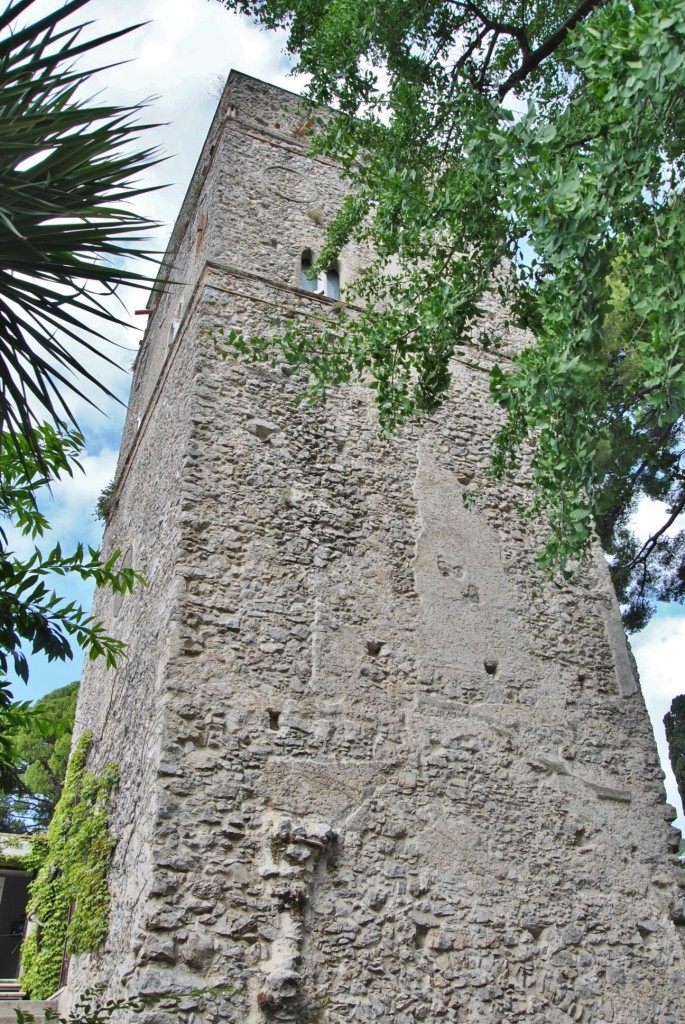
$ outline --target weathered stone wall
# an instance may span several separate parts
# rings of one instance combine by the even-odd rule
[[[682,996],[684,914],[655,747],[603,562],[572,587],[541,587],[533,572],[537,536],[515,515],[516,492],[485,479],[496,415],[487,398],[487,361],[475,348],[454,365],[453,397],[429,422],[380,441],[368,395],[357,387],[335,392],[323,409],[292,405],[303,385],[284,368],[248,367],[219,358],[211,332],[222,326],[269,332],[279,313],[328,316],[330,301],[298,290],[300,252],[320,247],[324,230],[312,202],[329,218],[342,194],[333,167],[303,156],[293,96],[233,74],[218,118],[172,243],[176,273],[153,317],[139,361],[108,544],[133,548],[133,561],[149,577],[149,588],[126,600],[111,626],[131,642],[129,660],[116,674],[88,670],[78,721],[96,731],[95,763],[112,756],[123,766],[113,825],[119,840],[112,872],[112,928],[104,955],[71,964],[71,985],[106,979],[115,991],[161,993],[232,984],[236,992],[158,1005],[146,1022],[380,1022],[677,1024]],[[355,251],[341,255],[343,279],[365,258]],[[182,298],[181,324],[168,346],[169,323]]]
[[[76,738],[84,727],[94,732],[89,765],[99,771],[109,758],[120,764],[121,778],[113,811],[113,829],[118,839],[112,866],[112,913],[106,965],[108,974],[116,962],[117,976],[125,976],[136,958],[131,959],[145,924],[146,906],[156,842],[160,737],[165,716],[167,664],[179,647],[177,620],[179,597],[176,572],[181,548],[182,486],[191,426],[190,417],[195,354],[191,345],[179,352],[165,380],[177,403],[171,403],[163,392],[150,408],[136,439],[135,464],[120,461],[117,490],[105,540],[106,555],[119,548],[126,563],[143,570],[148,585],[124,597],[98,593],[93,614],[107,623],[108,630],[128,644],[127,656],[116,671],[108,671],[100,661],[86,666],[77,712]],[[74,979],[89,978],[90,964],[86,963],[84,975],[74,964]]]

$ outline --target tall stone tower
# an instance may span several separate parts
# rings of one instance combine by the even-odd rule
[[[71,961],[71,987],[106,981],[114,992],[169,993],[230,984],[234,991],[161,1003],[142,1018],[148,1024],[287,1021],[308,1024],[450,1022],[461,1024],[677,1024],[683,1011],[683,906],[656,750],[605,567],[535,598],[535,538],[516,516],[516,492],[497,488],[485,479],[496,415],[487,398],[488,357],[475,348],[454,366],[454,396],[429,422],[380,441],[368,396],[358,387],[340,390],[320,409],[293,405],[302,383],[284,367],[248,366],[220,359],[211,333],[220,327],[267,333],[282,315],[333,316],[338,276],[344,289],[366,256],[351,248],[315,293],[301,276],[343,194],[334,165],[306,155],[296,97],[235,72],[227,86],[170,242],[168,284],[160,281],[135,374],[105,546],[121,548],[149,582],[124,601],[100,594],[97,613],[129,646],[129,658],[115,673],[88,667],[77,722],[93,731],[92,768],[114,758],[122,773],[111,822],[117,841],[111,870],[112,914],[103,954]]]

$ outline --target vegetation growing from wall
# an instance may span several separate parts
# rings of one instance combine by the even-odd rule
[[[113,506],[113,501],[116,485],[116,481],[112,480],[104,487],[99,496],[96,503],[94,517],[104,525],[108,523]]]
[[[34,838],[30,867],[38,872],[30,890],[29,913],[37,917],[38,927],[26,937],[22,950],[22,988],[32,998],[47,998],[58,988],[65,945],[68,954],[94,952],[107,935],[110,902],[107,875],[114,842],[107,827],[110,797],[119,780],[116,765],[108,763],[100,777],[86,770],[85,766],[92,735],[87,732],[81,736],[70,761],[62,794],[46,836]]]
[[[179,993],[162,993],[157,995],[135,996],[117,999],[106,999],[103,995],[105,986],[99,986],[82,992],[66,1018],[47,1010],[44,1018],[45,1024],[49,1021],[55,1024],[109,1024],[122,1010],[138,1014],[163,1002],[165,1006],[177,1004],[186,998],[201,999],[208,997],[212,1000],[212,1008],[216,1010],[216,1000],[227,998],[234,992],[233,986],[225,985],[202,989],[194,989]],[[35,1017],[30,1013],[15,1008],[17,1024],[36,1024]]]

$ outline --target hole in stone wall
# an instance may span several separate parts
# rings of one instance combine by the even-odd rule
[[[178,333],[180,326],[180,319],[172,320],[169,331],[167,346],[167,352],[169,351]]]
[[[484,667],[487,674],[493,676],[495,675],[497,671],[498,663],[496,659],[484,659]]]
[[[416,948],[421,949],[426,948],[426,943],[428,930],[427,926],[416,924],[415,929],[415,944]]]
[[[580,690],[592,689],[592,679],[591,674],[588,670],[580,668],[577,672],[577,680],[580,685]]]
[[[648,920],[644,920],[637,923],[637,929],[644,943],[646,944],[655,939],[655,934],[658,930],[658,924],[654,921]]]
[[[279,727],[280,712],[272,709],[268,709],[269,723],[269,728],[273,731],[278,731]]]
[[[681,898],[677,898],[671,906],[670,911],[670,915],[671,919],[676,926],[681,928],[685,926],[685,899]]]

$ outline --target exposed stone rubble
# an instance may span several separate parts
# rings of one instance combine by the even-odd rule
[[[678,1024],[683,1004],[684,874],[672,856],[678,846],[651,732],[602,560],[572,586],[542,586],[533,569],[540,535],[517,516],[517,488],[498,488],[486,476],[496,416],[487,394],[488,357],[474,347],[455,365],[451,401],[424,423],[382,441],[367,393],[354,387],[334,392],[325,407],[294,405],[303,383],[287,369],[220,360],[215,341],[219,327],[269,332],[279,314],[330,316],[331,301],[298,288],[301,252],[318,250],[342,193],[334,166],[305,157],[296,98],[233,73],[169,250],[178,281],[161,295],[138,360],[106,544],[127,551],[149,581],[114,612],[114,600],[100,594],[97,614],[130,645],[128,661],[115,673],[88,666],[77,721],[95,732],[94,767],[113,757],[123,771],[112,819],[118,839],[112,870],[113,907],[109,940],[101,955],[71,961],[70,988],[106,981],[114,993],[187,993],[136,1018],[141,1024],[307,1022],[517,1024]],[[365,257],[353,249],[340,258],[343,287]],[[209,995],[186,994],[210,986],[224,989]]]

